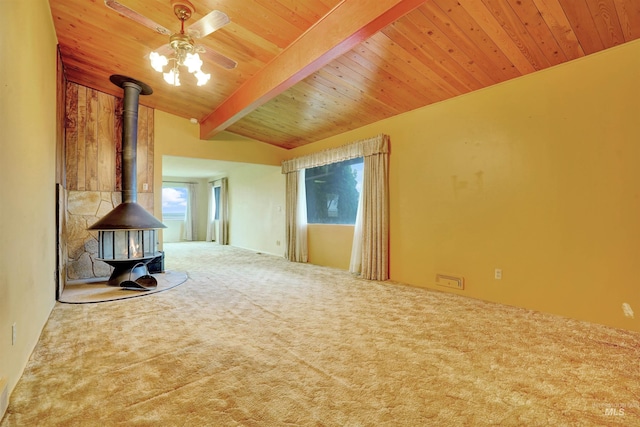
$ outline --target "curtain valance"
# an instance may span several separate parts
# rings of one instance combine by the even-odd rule
[[[381,134],[375,137],[361,140],[338,147],[324,150],[318,152],[288,160],[283,161],[282,166],[282,173],[286,174],[298,170],[316,167],[360,157],[365,157],[378,154],[385,154],[389,152],[389,135]]]

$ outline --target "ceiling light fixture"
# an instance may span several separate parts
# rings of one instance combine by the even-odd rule
[[[183,1],[174,1],[174,13],[181,22],[181,31],[170,36],[170,46],[173,50],[174,56],[169,58],[154,51],[149,56],[152,67],[157,71],[163,73],[164,80],[168,83],[175,86],[180,86],[180,66],[186,66],[188,71],[196,77],[198,86],[206,85],[212,75],[202,72],[201,68],[203,62],[200,58],[197,48],[192,37],[184,31],[184,22],[191,17],[193,8],[189,2]],[[164,66],[171,65],[169,72],[164,73]]]

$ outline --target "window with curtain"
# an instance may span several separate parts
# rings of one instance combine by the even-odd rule
[[[187,188],[187,193],[188,197],[186,213],[185,218],[185,224],[183,236],[183,240],[192,241],[197,240],[197,198],[196,194],[197,184],[190,182],[185,184]]]
[[[179,186],[163,186],[162,191],[162,216],[163,220],[185,220],[188,200],[187,188]]]
[[[363,157],[343,161],[306,169],[305,174],[305,186],[307,210],[307,222],[311,224],[317,223],[322,224],[355,224],[359,198],[362,189]]]
[[[228,180],[226,177],[218,180],[209,182],[208,220],[207,222],[206,241],[216,241],[218,244],[225,245],[229,244],[229,232],[228,197]]]
[[[215,220],[219,220],[220,218],[220,195],[221,187],[219,186],[215,186],[217,187],[213,187],[213,195],[212,193],[213,201],[213,219]]]
[[[180,237],[183,240],[192,241],[197,239],[197,199],[196,194],[197,184],[192,182],[171,182],[163,181],[162,198],[162,208],[163,220],[169,221],[174,220],[178,220],[183,222],[182,231]]]
[[[329,169],[321,167],[359,158],[363,159],[361,196],[357,198],[351,259],[349,270],[365,279],[384,280],[389,279],[389,215],[388,178],[389,136],[382,134],[372,138],[358,141],[339,147],[284,161],[281,170],[286,176],[286,245],[285,256],[288,260],[296,262],[308,262],[307,236],[308,210],[306,183],[314,180],[314,184],[323,184],[324,179],[329,177]],[[321,205],[321,213],[328,218],[340,216],[338,202],[341,196],[335,192],[325,191],[323,196],[318,196],[316,203]],[[349,211],[352,207],[345,207],[344,211]],[[310,177],[305,179],[306,173],[310,173]]]

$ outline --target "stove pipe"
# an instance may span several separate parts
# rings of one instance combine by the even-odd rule
[[[136,82],[129,79],[121,79],[120,76],[111,76],[111,81],[124,89],[123,108],[122,163],[122,203],[137,203],[137,135],[138,115],[139,93],[148,94],[143,89],[141,82]],[[148,93],[152,92],[150,87]]]
[[[137,135],[139,94],[148,95],[154,92],[151,87],[144,83],[129,77],[120,75],[112,75],[109,80],[116,85],[124,89],[123,106],[122,165],[122,203],[115,208],[94,224],[88,229],[93,230],[153,229],[165,228],[167,227],[137,203]]]
[[[113,286],[120,286],[142,290],[147,290],[156,285],[148,283],[147,263],[161,255],[157,250],[157,229],[167,227],[137,203],[137,180],[136,176],[138,104],[140,94],[147,95],[153,92],[148,85],[128,77],[119,75],[111,75],[111,82],[124,89],[122,143],[122,202],[88,229],[98,231],[98,259],[115,267],[107,283]]]

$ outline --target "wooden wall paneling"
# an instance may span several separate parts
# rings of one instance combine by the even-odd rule
[[[115,191],[122,191],[122,142],[123,120],[123,98],[116,97],[114,103],[114,128],[115,174]]]
[[[148,127],[147,108],[143,106],[139,106],[137,136],[137,190],[139,193],[148,191],[144,188],[144,184],[148,184],[147,165]]]
[[[147,135],[148,140],[147,149],[147,166],[148,188],[148,192],[153,193],[154,191],[154,131],[154,109],[150,108],[146,108],[147,112]]]
[[[556,41],[568,60],[576,59],[585,55],[584,51],[578,41],[577,36],[572,27],[558,0],[533,0],[542,18],[548,26]]]
[[[630,41],[640,37],[640,2],[629,2],[625,0],[614,0],[616,9],[620,23],[622,31],[626,41]]]
[[[99,191],[98,182],[98,115],[99,111],[98,104],[98,94],[97,90],[87,89],[87,103],[85,133],[85,166],[86,180],[85,189],[89,191]]]
[[[64,162],[66,171],[65,178],[69,190],[114,192],[122,190],[122,119],[123,99],[73,83],[67,83],[65,90],[64,116],[65,120],[65,143]],[[137,156],[138,192],[153,193],[153,149],[154,129],[153,122],[154,112],[152,108],[140,104],[138,122],[138,149]],[[142,188],[146,182],[147,190]]]
[[[66,189],[66,165],[65,160],[66,146],[65,142],[66,90],[66,79],[64,73],[64,69],[61,56],[58,48],[56,51],[56,182]]]
[[[66,87],[65,102],[65,153],[66,175],[67,188],[70,190],[77,190],[77,174],[78,170],[77,155],[78,136],[77,111],[78,107],[77,103],[78,85],[69,82]]]
[[[87,109],[87,88],[79,84],[77,94],[77,107],[78,136],[77,159],[78,164],[76,177],[77,183],[76,189],[82,191],[87,190],[86,169],[86,159]]]
[[[56,300],[58,300],[64,290],[66,274],[65,261],[67,258],[67,241],[65,233],[66,203],[66,161],[65,157],[66,151],[65,133],[66,113],[66,88],[67,82],[64,73],[64,69],[60,53],[58,48],[56,55],[57,64],[56,67],[56,273],[55,277],[56,293]]]
[[[115,153],[114,134],[114,106],[115,104],[113,96],[98,91],[98,155],[97,159],[98,163],[98,188],[100,191],[109,192],[115,191]]]

